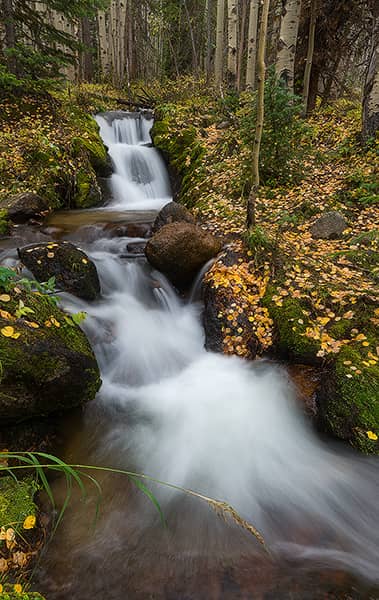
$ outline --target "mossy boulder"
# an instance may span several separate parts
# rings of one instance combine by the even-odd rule
[[[62,290],[67,291],[85,300],[94,300],[100,295],[100,284],[96,268],[94,264],[87,256],[84,252],[68,242],[52,242],[26,246],[18,250],[19,257],[23,264],[30,270],[38,282],[45,282],[52,277],[55,277],[57,287]]]
[[[100,205],[102,201],[102,194],[101,189],[93,172],[83,168],[77,171],[76,178],[76,191],[73,198],[73,202],[74,208],[83,209],[89,208]]]
[[[15,223],[24,223],[31,219],[41,218],[48,212],[49,208],[47,200],[37,194],[29,192],[25,192],[11,196],[6,200],[2,202],[2,206],[7,212],[8,218]]]
[[[309,338],[304,335],[309,325],[309,320],[307,312],[298,299],[287,297],[282,299],[279,305],[273,300],[274,288],[269,286],[266,294],[262,301],[263,306],[267,308],[274,323],[274,353],[284,359],[303,364],[318,365],[321,361],[317,354],[320,349],[320,345],[319,341]]]
[[[196,275],[203,265],[212,258],[216,256],[221,249],[221,241],[194,224],[183,222],[166,224],[148,241],[145,251],[146,256],[151,265],[165,274],[173,284],[179,287],[186,287],[192,283]]]
[[[361,344],[348,345],[342,349],[333,363],[323,373],[320,387],[317,396],[319,422],[321,427],[337,437],[349,442],[363,452],[379,454],[379,363],[376,352],[374,339],[367,348]]]
[[[187,222],[195,225],[196,220],[189,210],[174,201],[170,202],[163,207],[158,214],[154,222],[151,230],[153,234],[157,233],[162,227],[170,223],[179,222]]]
[[[9,224],[8,213],[7,209],[0,209],[0,236],[3,236],[7,234],[9,230]]]
[[[25,419],[35,416],[44,415],[82,405],[95,397],[101,383],[97,362],[85,334],[65,313],[54,304],[48,296],[19,290],[16,285],[16,290],[0,297],[0,356],[1,370],[0,393],[0,420],[7,421]],[[21,305],[26,316],[20,316]]]
[[[81,135],[73,138],[72,143],[72,149],[75,155],[79,156],[84,155],[88,156],[90,163],[97,174],[101,177],[106,177],[112,174],[112,164],[106,148],[99,134],[99,128],[95,120],[91,117],[87,117],[83,122],[85,128]]]
[[[31,515],[36,516],[37,508],[34,502],[34,496],[38,489],[38,485],[32,477],[22,480],[17,481],[10,475],[5,477],[0,477],[0,527],[7,528],[11,526],[15,529],[23,523],[27,516]]]

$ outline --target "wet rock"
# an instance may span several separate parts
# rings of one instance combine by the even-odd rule
[[[149,236],[151,229],[151,225],[147,223],[135,223],[110,223],[106,225],[104,229],[108,233],[113,237],[127,237],[146,238]]]
[[[68,242],[51,242],[49,243],[37,244],[24,247],[18,250],[19,257],[22,262],[33,274],[37,281],[44,282],[54,276],[56,279],[56,284],[59,289],[69,292],[85,300],[94,300],[100,293],[100,284],[96,268],[84,252]]]
[[[126,249],[129,254],[136,255],[143,255],[145,250],[146,244],[146,242],[132,242],[127,244]]]
[[[152,234],[156,233],[164,226],[170,223],[177,222],[185,222],[193,224],[197,223],[194,216],[183,206],[178,203],[173,201],[165,205],[161,210],[156,218],[152,227]]]
[[[36,194],[27,192],[25,193],[18,194],[8,199],[1,207],[7,209],[9,219],[15,223],[24,223],[31,219],[43,218],[49,209],[48,202],[40,196]]]
[[[310,228],[311,233],[313,238],[318,239],[337,239],[341,237],[344,230],[348,227],[348,223],[342,214],[337,211],[333,211],[326,213],[317,219]]]
[[[200,268],[209,260],[217,255],[221,248],[221,242],[216,238],[195,225],[184,222],[166,224],[148,241],[145,252],[148,260],[152,266],[161,271],[170,279],[173,284],[180,287],[187,286],[192,282]]]
[[[228,129],[230,126],[230,122],[228,121],[223,121],[216,125],[216,128],[219,130]]]
[[[0,385],[0,420],[7,421],[29,418],[64,410],[81,405],[93,399],[101,384],[98,366],[92,350],[84,333],[73,321],[46,296],[28,292],[16,293],[10,291],[7,302],[0,301],[2,311],[0,319],[0,348],[2,367],[2,375]],[[20,300],[31,311],[24,317],[13,318],[19,306]]]
[[[205,282],[203,286],[203,298],[204,302],[203,321],[205,336],[205,348],[208,350],[221,353],[227,350],[224,344],[225,329],[230,328],[230,338],[241,340],[235,343],[245,349],[244,357],[250,359],[255,358],[259,348],[259,343],[255,334],[253,328],[246,315],[242,312],[236,316],[236,324],[233,326],[227,318],[231,304],[234,302],[233,293],[230,288],[217,288],[213,287],[212,282]]]

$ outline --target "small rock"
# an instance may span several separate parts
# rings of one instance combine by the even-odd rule
[[[2,206],[8,210],[9,219],[15,223],[24,223],[31,219],[41,218],[49,209],[47,201],[37,194],[27,192],[19,194],[8,199],[8,201]]]
[[[145,250],[146,244],[146,242],[132,242],[127,244],[126,249],[129,254],[136,255],[143,255]]]
[[[220,123],[215,127],[219,130],[228,129],[230,127],[230,123],[228,121],[224,121]]]
[[[37,281],[44,282],[54,276],[56,279],[56,284],[58,288],[71,293],[85,300],[93,300],[97,298],[100,293],[100,284],[96,268],[94,264],[87,256],[84,252],[68,242],[48,242],[50,243],[35,244],[18,249],[18,254],[21,261],[33,274]]]
[[[185,222],[175,222],[163,226],[147,243],[145,253],[151,265],[165,274],[173,284],[180,287],[189,285],[194,279],[200,268],[209,260],[217,255],[221,248],[221,242],[216,238],[195,225]]]
[[[177,222],[185,222],[193,224],[197,223],[196,222],[194,216],[185,207],[181,205],[176,202],[172,201],[164,206],[159,213],[156,218],[152,227],[152,234],[156,233],[164,226],[170,223]]]
[[[318,239],[337,239],[341,237],[344,230],[348,227],[348,223],[342,214],[336,211],[332,211],[324,214],[315,221],[310,228],[311,233],[313,238]]]

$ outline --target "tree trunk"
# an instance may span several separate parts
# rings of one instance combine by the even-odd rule
[[[307,115],[309,111],[308,105],[309,93],[310,81],[312,66],[314,50],[315,35],[317,14],[317,0],[311,0],[310,15],[310,20],[307,55],[304,75],[303,92],[304,115]]]
[[[255,204],[260,182],[259,171],[260,148],[264,121],[264,102],[265,80],[266,65],[265,64],[265,54],[267,38],[268,16],[269,14],[270,0],[263,0],[263,5],[261,22],[259,36],[258,61],[258,86],[257,109],[257,115],[255,135],[253,150],[253,184],[249,196],[247,204],[247,226],[249,229],[255,226],[256,222],[256,217]]]
[[[283,0],[283,10],[281,22],[279,45],[276,64],[276,72],[278,77],[285,85],[290,92],[294,93],[294,77],[295,55],[300,16],[301,0]]]
[[[223,77],[223,66],[224,44],[224,36],[225,14],[225,0],[217,0],[217,15],[216,38],[215,68],[215,81],[217,86],[222,85]]]
[[[192,51],[192,64],[193,70],[196,75],[198,74],[198,61],[196,45],[193,27],[192,24],[186,0],[183,0],[186,17],[187,22],[189,29],[191,41]]]
[[[241,21],[241,26],[240,31],[238,52],[237,69],[237,90],[240,91],[242,87],[242,76],[244,56],[245,48],[246,28],[247,14],[248,4],[248,0],[242,0]]]
[[[84,46],[84,49],[81,54],[81,58],[80,62],[81,66],[81,79],[88,82],[92,81],[94,70],[92,48],[92,40],[90,22],[88,16],[84,16],[81,20],[81,39]]]
[[[379,27],[378,23],[379,11],[379,6],[374,1],[372,13],[373,19],[372,33],[371,54],[370,61],[366,76],[363,94],[363,102],[362,136],[365,142],[370,138],[375,136],[379,128]]]
[[[107,33],[107,28],[106,13],[103,11],[99,11],[97,17],[98,26],[99,44],[99,59],[101,70],[101,75],[104,76],[108,75],[110,66],[109,62],[109,43]]]
[[[14,48],[16,44],[16,35],[14,19],[13,10],[13,0],[2,0],[2,11],[4,23],[5,31],[5,38],[4,40],[5,48],[8,49]],[[10,72],[17,76],[18,75],[17,64],[16,58],[12,56],[7,56],[7,65]]]
[[[251,90],[255,90],[256,69],[257,51],[257,36],[258,24],[259,4],[259,0],[250,0],[249,28],[248,37],[248,53],[247,58],[246,81],[246,87]]]
[[[206,5],[206,45],[205,68],[207,81],[209,81],[211,74],[211,69],[212,47],[212,14],[213,0],[207,0]]]
[[[228,83],[235,88],[237,71],[237,43],[238,19],[237,0],[228,0],[228,54],[227,65]]]

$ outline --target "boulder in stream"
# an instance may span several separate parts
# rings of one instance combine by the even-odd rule
[[[196,223],[195,219],[188,209],[176,202],[172,201],[167,204],[161,209],[156,218],[152,227],[152,233],[154,234],[158,232],[162,227],[170,223],[177,222],[187,222],[192,224]]]
[[[12,196],[2,203],[2,208],[6,208],[9,219],[15,223],[24,223],[31,219],[37,219],[43,217],[49,210],[48,202],[43,198],[37,194],[29,192],[25,192]]]
[[[221,241],[194,224],[183,222],[165,224],[148,242],[145,251],[146,256],[151,265],[165,274],[175,286],[181,287],[191,285],[197,273],[204,264],[212,258],[216,256],[221,249]]]
[[[54,275],[58,289],[69,292],[78,297],[88,301],[96,299],[100,293],[100,284],[96,268],[94,264],[87,256],[84,252],[69,242],[51,242],[31,245],[18,249],[19,258],[26,267],[30,270],[38,282],[45,282]]]
[[[101,383],[98,366],[94,354],[84,333],[48,296],[21,290],[16,286],[16,290],[0,295],[0,353],[2,369],[0,387],[0,420],[5,421],[22,420],[44,415],[81,405],[93,399]],[[20,314],[20,300],[23,308]]]

